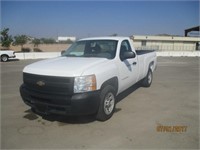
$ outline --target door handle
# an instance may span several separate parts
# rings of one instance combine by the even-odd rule
[[[131,63],[134,65],[135,65],[138,63],[136,62]]]

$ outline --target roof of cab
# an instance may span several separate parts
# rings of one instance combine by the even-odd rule
[[[118,40],[131,39],[128,37],[120,37],[116,36],[116,37],[111,36],[108,36],[104,37],[92,37],[80,39],[77,41],[88,40]]]

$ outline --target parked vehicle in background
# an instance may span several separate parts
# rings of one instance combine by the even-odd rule
[[[99,37],[97,38],[88,38],[79,40],[71,45],[69,49],[62,53],[61,57],[40,61],[27,66],[23,69],[23,82],[24,82],[20,88],[21,95],[25,103],[31,107],[34,111],[45,114],[79,115],[96,114],[96,119],[103,121],[107,120],[112,117],[115,109],[116,101],[116,96],[137,82],[142,80],[142,85],[148,87],[151,85],[153,77],[153,71],[155,70],[157,62],[156,53],[153,51],[135,51],[132,40],[127,37]]]
[[[15,52],[11,50],[0,50],[0,55],[2,63],[3,62],[5,62],[9,60],[9,58],[15,58],[16,56],[15,57]]]

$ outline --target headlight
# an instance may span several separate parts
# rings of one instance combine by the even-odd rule
[[[89,91],[93,91],[96,90],[96,79],[95,75],[87,75],[89,76],[85,76],[75,77],[74,82],[74,93],[80,93]]]

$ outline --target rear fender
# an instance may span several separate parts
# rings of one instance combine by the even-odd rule
[[[153,73],[154,67],[155,69],[154,64],[155,64],[153,60],[149,65],[149,70],[150,68]]]
[[[147,76],[149,69],[153,72],[155,67],[153,66],[155,65],[154,61],[151,61],[149,64],[147,70],[146,68],[145,78]]]

